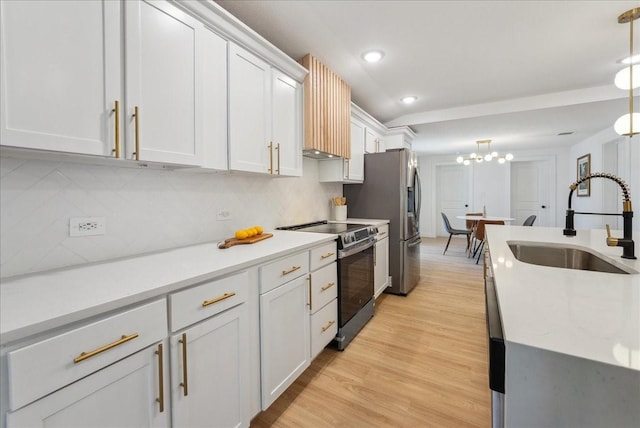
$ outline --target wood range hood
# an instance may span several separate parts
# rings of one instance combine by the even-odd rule
[[[340,157],[351,158],[351,133],[350,129],[351,113],[351,88],[343,80],[312,55],[308,54],[298,61],[309,71],[304,80],[304,141],[303,152],[304,156],[316,158]]]

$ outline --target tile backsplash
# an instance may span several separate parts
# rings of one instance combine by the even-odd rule
[[[284,225],[329,218],[329,199],[342,193],[342,185],[335,183],[318,183],[317,160],[304,158],[304,176],[300,178],[277,178],[237,174],[135,168],[25,159],[2,156],[0,166],[0,276],[5,277],[133,255],[193,244],[216,241],[232,236],[234,230],[260,224],[267,230]],[[106,217],[106,234],[101,236],[69,237],[69,220],[73,217]],[[216,221],[217,210],[230,211],[230,220]]]

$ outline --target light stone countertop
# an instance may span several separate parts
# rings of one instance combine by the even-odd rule
[[[273,237],[250,245],[237,245],[227,249],[218,249],[216,242],[184,247],[117,260],[3,279],[0,285],[0,346],[97,315],[156,297],[202,282],[288,255],[335,239],[335,235],[320,233],[298,232],[276,230]]]
[[[640,273],[640,260],[621,259],[622,248],[605,246],[606,230],[577,230],[577,237],[564,237],[560,228],[487,225],[487,234],[504,336],[506,343],[514,343],[640,371],[640,274],[615,274],[540,266],[521,262],[515,258],[508,245],[508,241],[530,241],[584,247],[591,250],[614,264],[623,265]],[[640,254],[637,237],[635,253]],[[623,236],[618,230],[612,236]]]

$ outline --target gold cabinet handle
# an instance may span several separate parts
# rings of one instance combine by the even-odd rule
[[[113,150],[112,148],[112,153],[114,153],[115,158],[120,158],[120,108],[119,101],[115,100],[114,104],[114,108],[111,110],[114,114],[115,130],[115,145]]]
[[[134,118],[134,128],[135,126],[134,132],[135,150],[133,154],[135,159],[135,160],[139,160],[140,149],[139,144],[140,140],[139,139],[139,108],[140,107],[136,106],[134,108],[134,112],[132,117]]]
[[[321,291],[325,291],[329,289],[335,285],[335,284],[336,283],[332,282],[326,285],[322,287],[321,286]]]
[[[350,163],[350,159],[346,158],[348,159],[345,159],[346,173],[346,174],[345,178],[348,179],[349,177]]]
[[[307,279],[308,279],[308,290],[309,300],[308,307],[309,305],[309,310],[312,311],[312,277],[310,274]]]
[[[277,162],[278,168],[276,171],[278,176],[279,174],[280,176],[280,143],[278,143],[276,147],[277,153]]]
[[[300,269],[302,267],[300,266],[293,266],[293,267],[287,270],[283,270],[282,273],[283,276],[287,275],[291,273]]]
[[[335,255],[335,253],[331,252],[328,253],[320,256],[321,260],[328,258]]]
[[[334,324],[335,324],[335,322],[334,320],[327,322],[327,325],[322,327],[322,331],[323,333],[327,330]]]
[[[158,368],[159,390],[159,397],[155,399],[159,404],[159,409],[160,413],[164,412],[164,379],[163,356],[163,345],[158,343],[158,347],[155,353],[158,357]]]
[[[236,293],[234,292],[227,292],[229,293],[225,293],[221,296],[219,296],[210,300],[206,300],[202,302],[202,307],[205,307],[214,304],[232,297],[236,295]]]
[[[123,334],[120,339],[101,347],[89,352],[83,352],[77,357],[73,359],[73,363],[78,363],[85,360],[125,343],[140,336],[136,333],[127,336]]]
[[[188,396],[188,379],[187,356],[187,338],[186,333],[182,333],[182,338],[178,341],[181,343],[182,347],[183,371],[183,381],[179,384],[183,389],[184,396]]]
[[[273,142],[270,141],[268,146],[267,146],[269,149],[269,165],[268,172],[271,174],[273,174]]]

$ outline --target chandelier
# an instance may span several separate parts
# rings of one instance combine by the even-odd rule
[[[513,156],[510,152],[503,156],[499,156],[497,152],[491,150],[491,140],[480,140],[476,141],[477,147],[477,151],[469,155],[466,159],[462,156],[457,157],[456,161],[465,165],[469,165],[473,161],[480,163],[484,161],[490,162],[497,157],[498,163],[502,164],[513,159]],[[486,146],[486,152],[484,149]]]
[[[614,127],[615,131],[620,135],[632,137],[640,132],[640,113],[634,112],[633,99],[633,90],[640,85],[640,74],[638,71],[639,66],[637,56],[634,61],[633,40],[633,21],[640,17],[640,7],[626,11],[618,17],[618,23],[629,23],[630,29],[630,44],[629,66],[617,73],[615,80],[616,86],[622,89],[629,90],[629,113],[622,116],[615,122]]]

